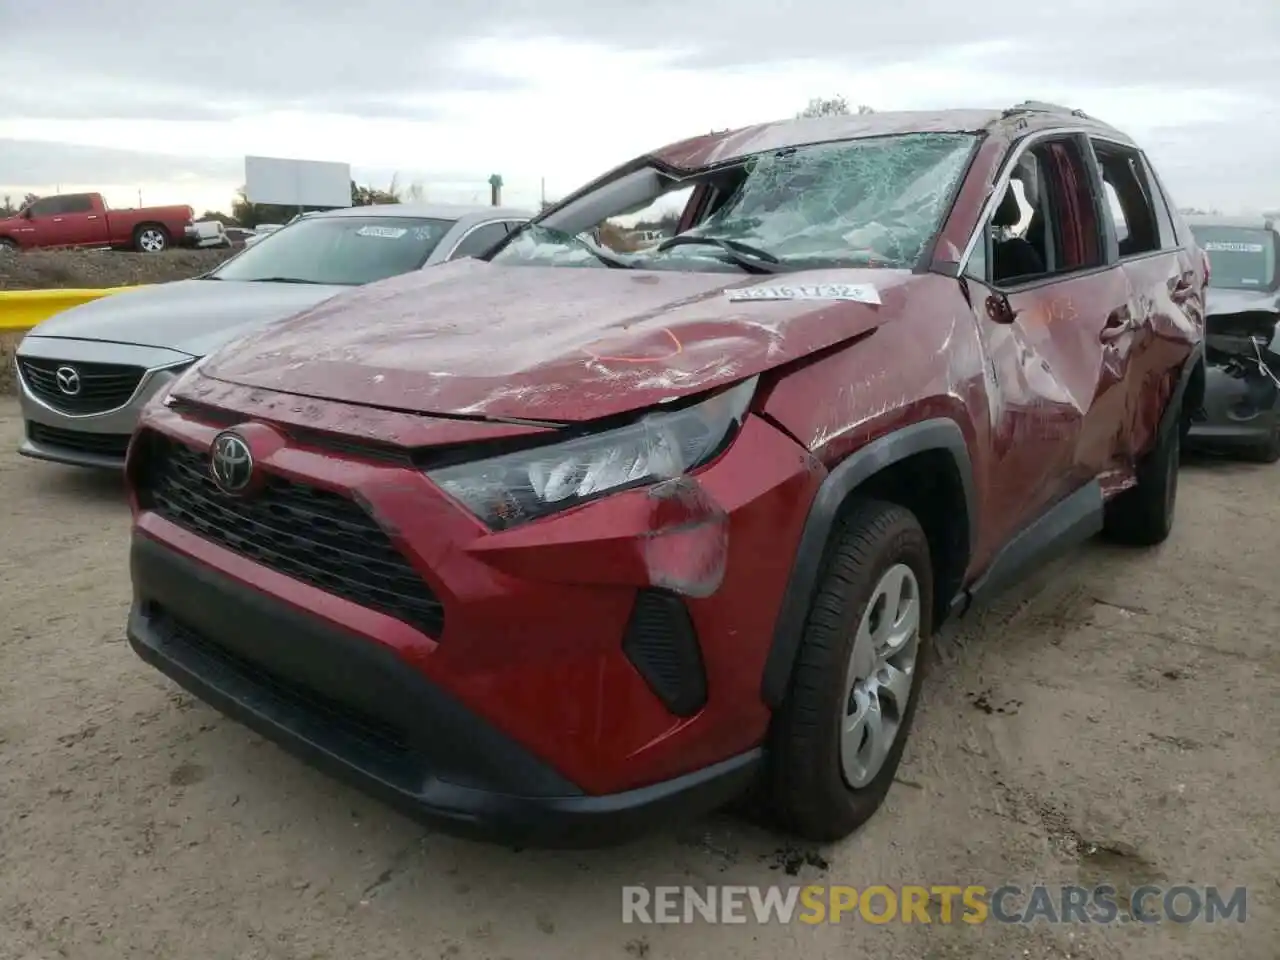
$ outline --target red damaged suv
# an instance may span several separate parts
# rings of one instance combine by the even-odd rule
[[[882,114],[774,123],[686,140],[642,157],[590,183],[485,254],[349,292],[209,357],[151,403],[130,446],[127,469],[135,514],[129,640],[139,655],[189,690],[286,747],[418,817],[465,834],[531,846],[606,843],[758,790],[786,829],[818,841],[846,836],[881,804],[903,752],[934,631],[1048,557],[1099,532],[1132,545],[1163,542],[1173,522],[1180,441],[1203,388],[1204,259],[1143,151],[1121,133],[1076,111],[1032,102],[1002,111]]]

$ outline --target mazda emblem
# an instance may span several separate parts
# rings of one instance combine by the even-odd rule
[[[59,366],[55,372],[55,380],[60,391],[64,394],[70,396],[77,396],[81,390],[81,380],[78,371],[70,366]]]
[[[238,493],[244,491],[253,479],[254,461],[247,443],[239,434],[227,431],[216,436],[212,444],[210,459],[210,473],[213,480],[220,489],[228,493]]]

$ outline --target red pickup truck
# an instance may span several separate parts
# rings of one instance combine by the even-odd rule
[[[11,217],[0,219],[0,254],[6,250],[57,247],[110,247],[148,253],[161,252],[174,245],[187,245],[195,241],[194,212],[190,206],[178,205],[109,210],[100,193],[65,194],[37,199]]]

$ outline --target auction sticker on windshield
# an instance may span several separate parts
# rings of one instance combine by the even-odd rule
[[[1219,241],[1209,241],[1203,247],[1208,252],[1233,252],[1262,253],[1265,249],[1262,243],[1254,243]]]
[[[375,237],[389,239],[398,239],[406,235],[408,229],[380,226],[365,226],[356,231],[357,236]]]
[[[822,300],[853,301],[879,306],[881,302],[877,289],[869,284],[820,284],[816,285],[760,286],[730,289],[725,292],[730,301],[799,300]]]

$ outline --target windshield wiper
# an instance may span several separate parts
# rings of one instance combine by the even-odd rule
[[[634,269],[635,265],[627,263],[623,261],[612,258],[591,244],[584,241],[579,241],[580,245],[586,248],[590,253],[607,266],[611,268],[626,269]]]
[[[689,245],[702,245],[718,247],[728,255],[729,259],[749,272],[762,273],[775,273],[781,269],[781,261],[774,255],[765,250],[737,241],[723,238],[686,235],[678,235],[661,242],[655,249],[659,252],[664,252],[678,246]]]
[[[253,278],[247,282],[282,283],[301,284],[314,285],[328,285],[319,281],[289,277],[260,277],[258,278]]]

